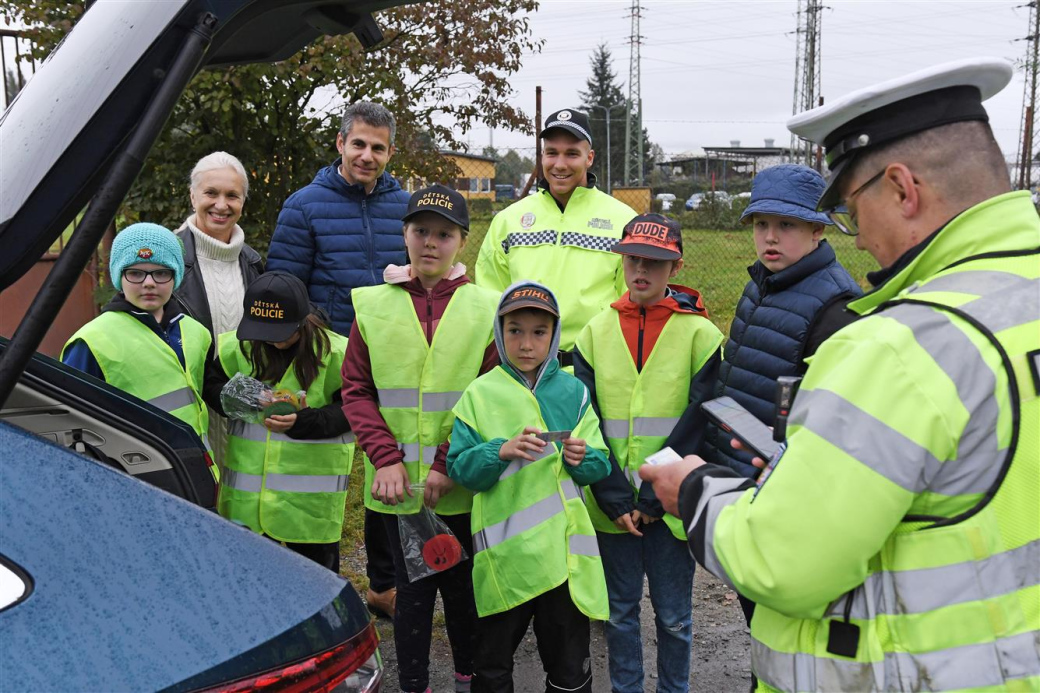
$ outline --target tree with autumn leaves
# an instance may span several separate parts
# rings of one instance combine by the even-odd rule
[[[476,125],[532,133],[531,119],[507,103],[513,92],[508,77],[520,68],[523,54],[539,51],[543,42],[532,38],[528,15],[537,8],[537,0],[439,0],[380,12],[376,18],[384,33],[384,41],[367,50],[352,36],[322,37],[288,60],[273,64],[246,65],[203,71],[195,77],[181,97],[124,204],[123,215],[129,220],[143,219],[178,226],[189,213],[188,176],[195,161],[212,151],[225,150],[241,158],[252,179],[242,224],[249,244],[265,250],[284,200],[336,157],[334,143],[343,105],[360,100],[376,101],[390,108],[397,120],[396,153],[389,168],[395,176],[453,180],[456,173],[436,149],[464,149],[463,136]],[[83,14],[85,3],[54,0],[0,0],[0,13],[28,29],[37,60],[46,56]]]

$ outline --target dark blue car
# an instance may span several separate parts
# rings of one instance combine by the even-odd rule
[[[354,33],[366,48],[382,40],[371,12],[402,3],[396,0],[170,0],[159,2],[124,2],[96,1],[0,118],[0,292],[24,274],[85,206],[87,211],[14,336],[0,342],[0,687],[4,691],[378,691],[383,674],[376,632],[355,589],[341,577],[214,514],[215,492],[204,447],[188,426],[141,401],[34,352],[114,215],[190,77],[205,67],[286,59],[322,33]]]

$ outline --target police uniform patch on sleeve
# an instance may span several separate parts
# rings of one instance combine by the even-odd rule
[[[534,212],[528,212],[522,215],[520,222],[523,229],[530,229],[534,225],[536,218]]]

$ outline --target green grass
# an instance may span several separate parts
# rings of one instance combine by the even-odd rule
[[[749,277],[746,269],[756,259],[750,229],[722,231],[684,229],[685,266],[677,278],[677,283],[696,289],[701,293],[712,320],[724,333],[728,332],[737,302]],[[363,499],[362,488],[364,473],[359,452],[355,459],[348,495],[347,510],[340,553],[355,560],[344,561],[341,571],[362,594],[367,589],[368,580],[364,573]],[[866,273],[877,268],[876,263],[868,253],[856,250],[854,239],[832,230],[827,236],[840,261],[863,287],[867,288]],[[466,265],[469,276],[473,277],[478,250],[490,224],[490,218],[472,219],[468,242],[458,260]]]

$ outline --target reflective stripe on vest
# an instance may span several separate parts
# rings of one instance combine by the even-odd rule
[[[255,442],[274,442],[295,443],[307,445],[312,444],[339,444],[346,445],[354,442],[355,438],[352,432],[328,438],[318,439],[296,439],[285,434],[269,431],[264,425],[249,423],[235,419],[230,419],[228,423],[228,435],[233,435],[242,439]]]
[[[275,474],[259,475],[240,472],[228,468],[221,480],[221,485],[241,491],[256,493],[260,493],[263,488],[272,491],[276,491],[300,493],[338,493],[345,492],[349,484],[349,475],[297,475]]]
[[[664,437],[669,436],[678,422],[680,417],[635,417],[632,421],[632,427],[631,436]],[[629,421],[622,419],[612,419],[603,421],[603,426],[606,436],[610,438],[624,438],[629,436]]]
[[[436,457],[437,448],[448,439],[454,419],[452,409],[462,396],[462,391],[479,373],[485,349],[492,341],[497,296],[471,284],[461,285],[452,295],[430,342],[417,316],[411,296],[399,286],[385,285],[359,288],[352,292],[358,330],[368,346],[380,413],[403,454],[403,462],[411,484],[423,485]],[[366,459],[365,469],[364,502],[367,508],[383,513],[410,514],[420,511],[421,493],[393,506],[387,505],[372,497],[371,488],[375,475],[375,467]],[[472,492],[458,485],[438,502],[437,514],[452,515],[468,512],[472,506]]]
[[[884,661],[864,662],[844,658],[814,657],[808,654],[776,652],[752,637],[751,648],[755,673],[761,681],[782,691],[865,691],[870,690],[929,691],[984,688],[1002,688],[1007,681],[1039,675],[1040,671],[1040,631],[1031,631],[993,641],[924,653],[884,652]]]
[[[194,404],[198,401],[193,390],[189,387],[185,387],[148,400],[148,403],[168,413],[180,408]]]
[[[511,538],[531,529],[555,516],[564,512],[564,502],[556,492],[531,505],[514,513],[502,521],[479,530],[473,535],[474,551],[479,552],[502,543]]]

